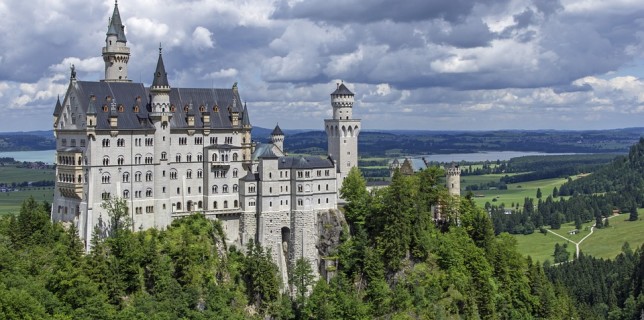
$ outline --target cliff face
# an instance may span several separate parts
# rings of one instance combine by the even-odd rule
[[[320,258],[318,266],[320,277],[328,281],[335,275],[337,260],[337,249],[340,244],[340,237],[347,227],[347,224],[344,215],[340,210],[333,209],[318,213],[318,234],[319,236],[317,245],[318,253]]]

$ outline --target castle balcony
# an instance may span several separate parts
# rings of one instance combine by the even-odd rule
[[[218,161],[211,161],[210,163],[212,168],[221,169],[228,169],[230,166],[230,162]]]
[[[58,182],[57,185],[60,192],[64,197],[77,199],[81,199],[81,198],[83,191],[83,185],[79,183],[70,183]]]
[[[172,212],[172,218],[178,218],[182,217],[189,216],[196,213],[201,213],[207,216],[224,216],[239,215],[242,210],[241,208],[226,208],[228,209],[205,210],[202,209],[190,211],[176,211]]]

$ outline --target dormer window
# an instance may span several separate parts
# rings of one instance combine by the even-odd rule
[[[205,108],[204,105],[201,105],[199,108],[200,112],[203,112],[201,113],[205,112]]]
[[[139,105],[135,105],[133,108],[133,112],[138,113],[140,110]]]
[[[102,106],[103,112],[108,112],[109,110],[109,108],[107,104],[105,104]]]
[[[122,113],[123,111],[124,113],[124,107],[122,104],[118,106],[118,112]]]
[[[219,107],[216,105],[214,105],[213,110],[215,112],[219,112]]]
[[[172,104],[170,108],[170,112],[174,112],[173,113],[177,110],[176,109],[175,105]]]
[[[105,101],[109,103],[110,102],[112,101],[112,97],[108,95],[107,97],[106,95]]]
[[[184,112],[187,113],[189,109],[189,107],[190,106],[186,105],[184,107]]]

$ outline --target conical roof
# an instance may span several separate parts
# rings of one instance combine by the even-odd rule
[[[169,87],[169,83],[167,77],[167,73],[166,73],[163,61],[162,56],[161,48],[159,48],[159,55],[157,64],[156,69],[154,75],[154,79],[152,83],[152,87]]]
[[[271,136],[281,135],[283,136],[284,134],[280,127],[279,128],[279,124],[277,124],[273,131],[272,130]]]
[[[245,126],[251,126],[248,112],[247,108],[246,103],[244,103],[244,107],[242,115],[242,125]]]
[[[331,95],[349,95],[353,96],[354,94],[343,84],[345,83],[340,83],[337,88]]]
[[[124,30],[125,27],[123,26],[118,8],[118,3],[119,2],[115,1],[114,11],[110,20],[110,26],[109,24],[107,35],[117,35],[117,41],[120,42],[126,43],[127,41]]]
[[[55,116],[59,116],[61,114],[62,110],[62,105],[60,101],[60,97],[58,96],[55,108],[53,115]]]

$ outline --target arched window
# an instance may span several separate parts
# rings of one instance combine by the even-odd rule
[[[218,187],[217,185],[213,185],[212,188],[212,193],[218,193]]]
[[[213,153],[212,156],[212,161],[215,162],[217,161],[217,157],[218,158],[216,153]]]
[[[122,176],[122,182],[129,182],[129,172],[124,172]]]
[[[191,179],[192,177],[192,170],[188,169],[186,173],[186,177],[187,179]]]
[[[238,154],[237,153],[233,153],[233,161],[238,161]]]
[[[235,184],[233,186],[233,191],[234,193],[238,192],[238,186],[239,185]]]
[[[198,169],[197,174],[197,178],[201,179],[202,177],[203,179],[203,171],[202,169]]]
[[[213,204],[213,209],[217,209],[217,201],[214,201]]]
[[[103,159],[103,166],[109,166],[109,157],[107,156],[106,155]]]
[[[123,192],[123,198],[129,199],[129,190],[125,189]]]
[[[161,160],[166,160],[167,158],[167,154],[166,152],[162,152],[161,155]]]
[[[228,201],[226,200],[225,199],[223,207],[226,208],[228,208]]]
[[[181,210],[181,202],[177,202],[176,204],[176,208],[177,210]]]
[[[202,209],[203,205],[203,202],[202,201],[198,201],[197,207],[198,209]]]
[[[238,206],[238,200],[234,200],[234,208],[237,208]]]
[[[224,193],[228,193],[228,185],[223,185],[222,188],[222,192]]]
[[[233,178],[237,178],[238,176],[238,169],[234,168],[236,169],[233,169],[233,174],[232,172]]]

